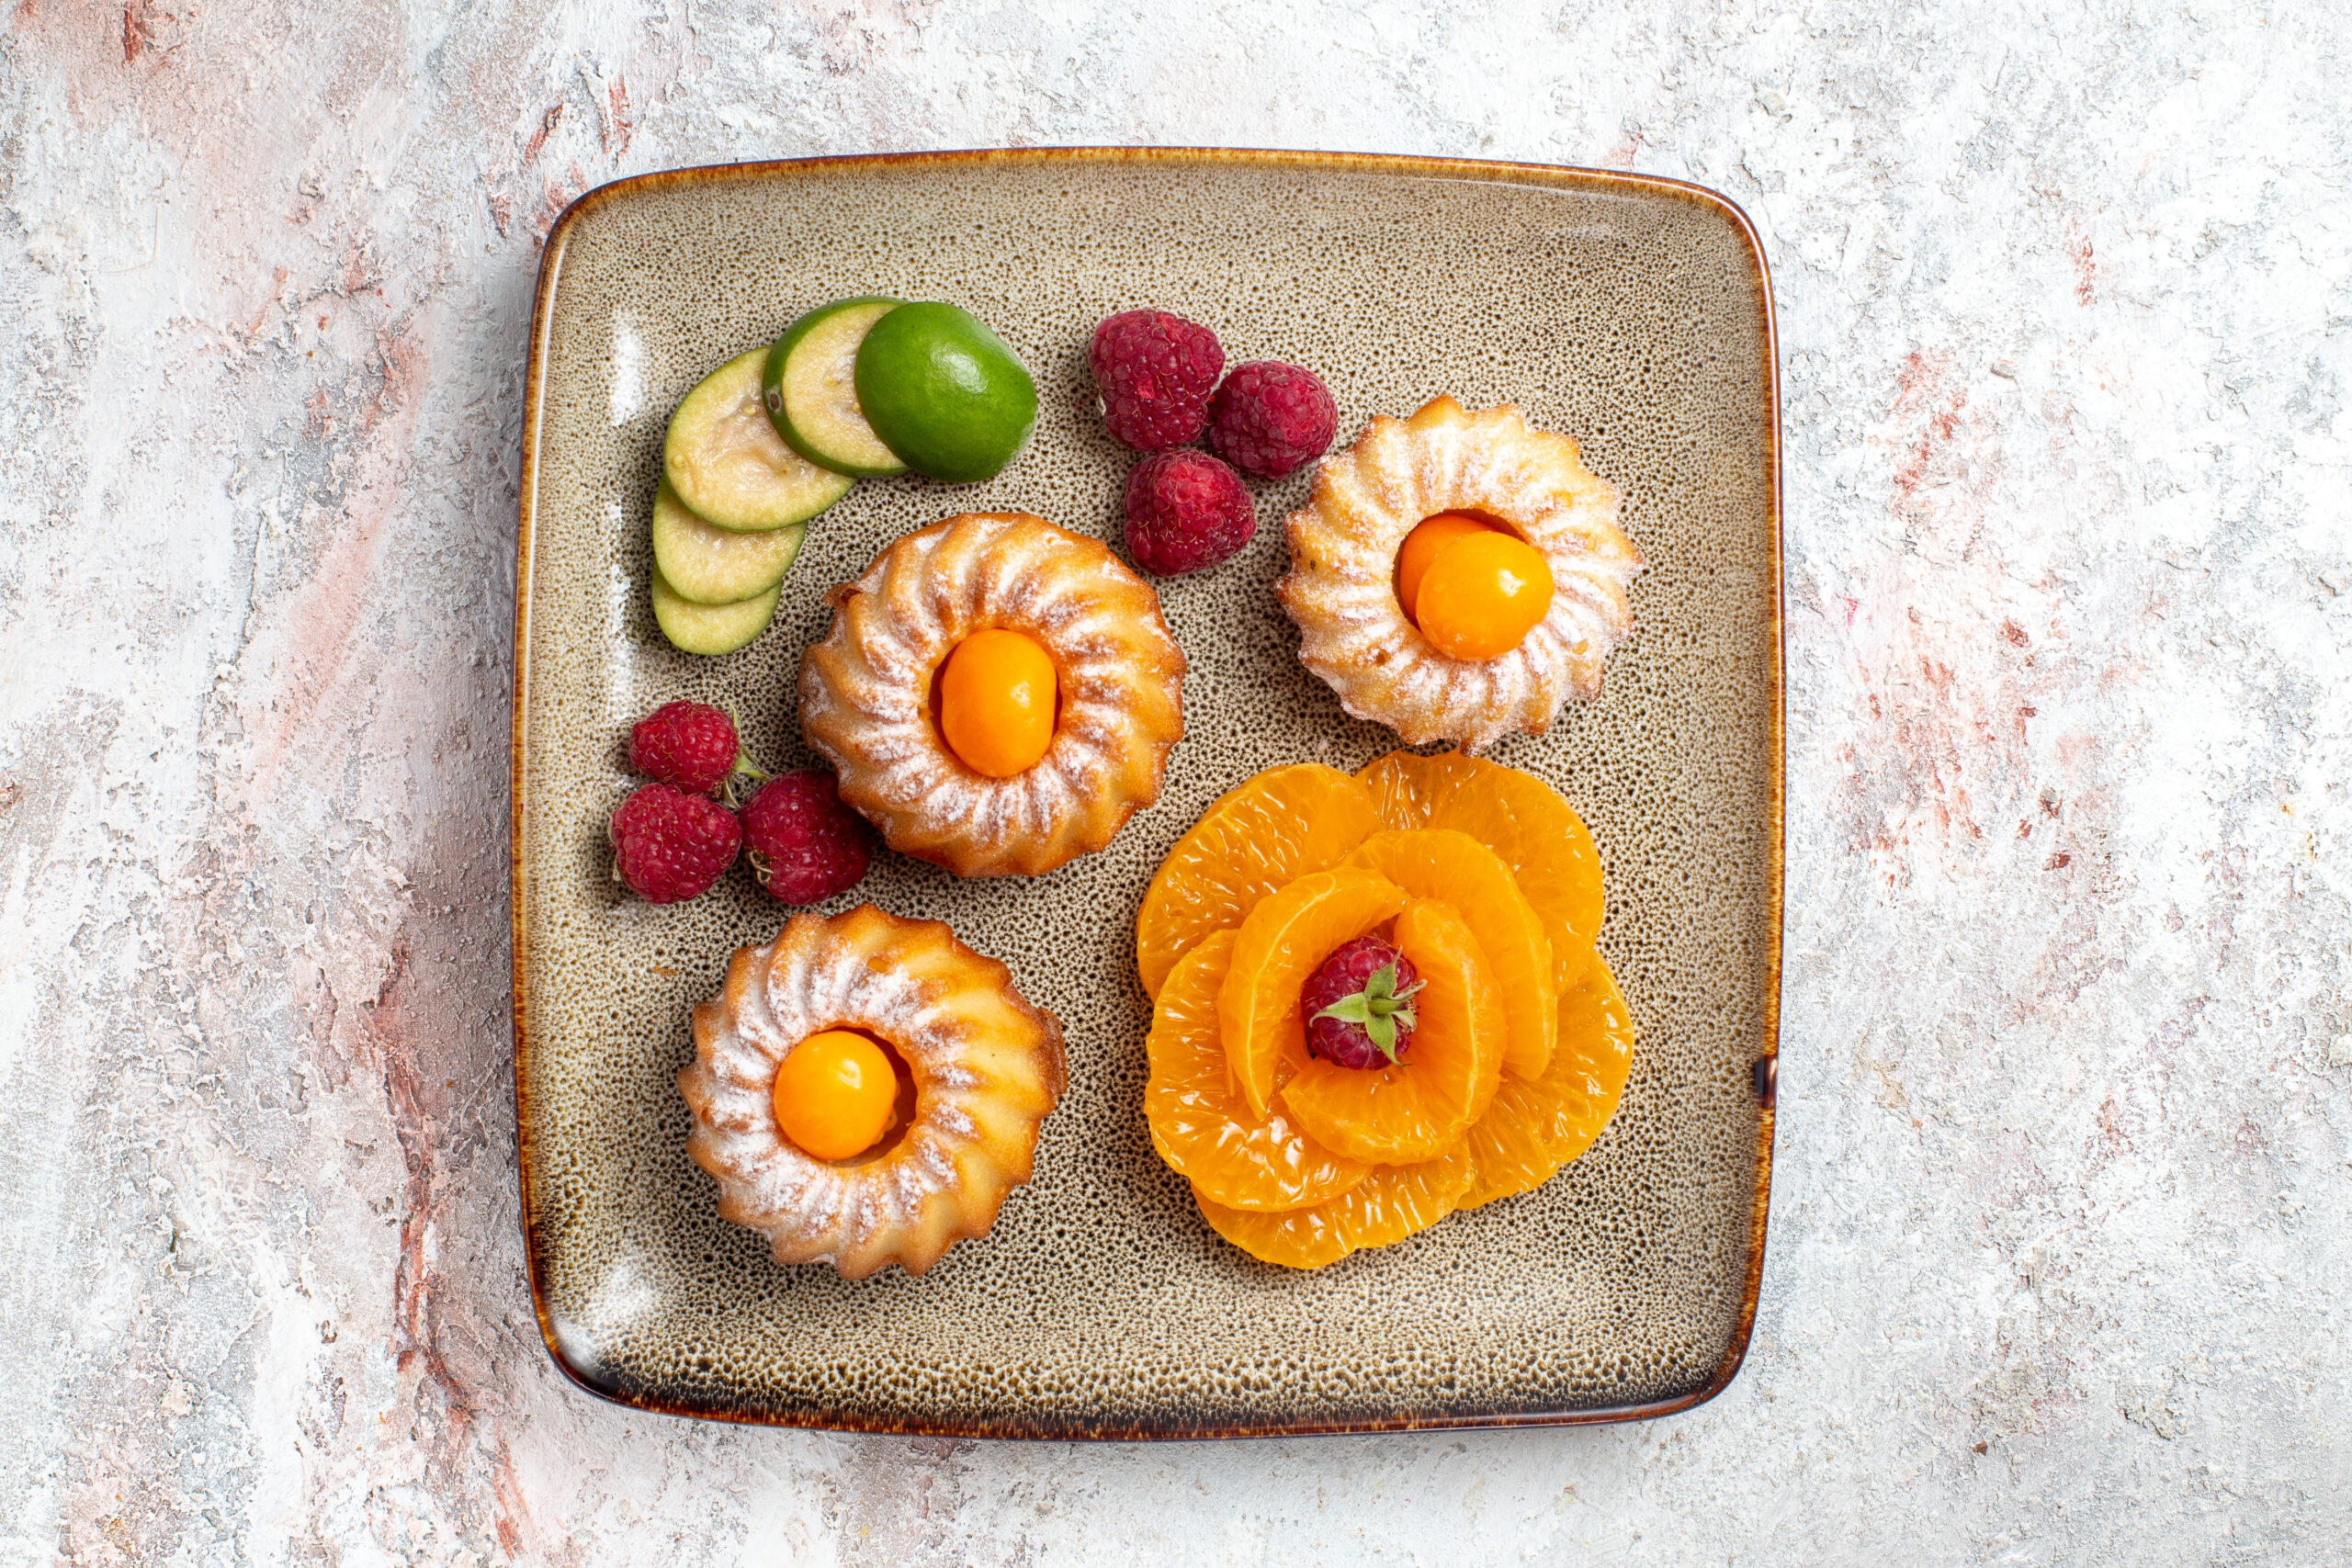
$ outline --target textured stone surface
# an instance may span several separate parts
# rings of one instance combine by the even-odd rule
[[[2352,333],[2346,18],[2332,7],[1758,5],[1073,7],[326,7],[23,0],[0,35],[0,1062],[11,1111],[0,1229],[0,1562],[1442,1562],[1457,1561],[2323,1562],[2351,1539],[2352,1015],[2346,970]],[[922,146],[1074,141],[1295,144],[1597,163],[1697,178],[1747,204],[1778,267],[1789,438],[1790,888],[1781,1163],[1763,1307],[1748,1370],[1722,1399],[1673,1422],[1579,1432],[1147,1449],[979,1447],[769,1433],[635,1418],[570,1392],[540,1350],[520,1277],[509,1101],[503,863],[511,526],[523,328],[539,235],[570,196],[609,176],[686,162]]]

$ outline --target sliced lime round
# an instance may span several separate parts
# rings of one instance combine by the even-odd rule
[[[888,476],[905,472],[907,465],[874,433],[858,405],[854,375],[858,348],[875,322],[904,302],[893,299],[867,297],[838,300],[811,310],[796,321],[768,351],[763,371],[763,403],[779,435],[801,456],[833,471],[861,478]]]
[[[767,350],[756,348],[727,362],[699,383],[680,404],[669,423],[663,449],[663,474],[686,507],[713,526],[742,532],[761,532],[806,522],[842,498],[855,481],[808,461],[786,444],[765,414],[760,378]]]
[[[657,571],[650,575],[650,600],[656,621],[664,637],[680,650],[696,655],[718,655],[733,651],[753,641],[771,622],[781,596],[778,587],[735,604],[701,605],[683,598]]]
[[[666,482],[659,486],[649,529],[656,571],[681,598],[701,604],[733,604],[767,592],[783,582],[805,538],[805,523],[755,534],[715,528],[692,513]]]

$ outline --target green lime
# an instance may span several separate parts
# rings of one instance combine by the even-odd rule
[[[866,333],[857,351],[854,373],[857,404],[874,433],[913,470],[942,481],[970,482],[989,479],[1003,468],[1024,445],[1035,425],[1038,400],[1034,380],[1009,346],[986,325],[962,309],[943,303],[921,302],[902,305],[882,316]]]

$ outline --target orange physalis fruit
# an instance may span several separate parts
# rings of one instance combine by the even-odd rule
[[[1413,1000],[1418,1020],[1409,1046],[1396,1064],[1370,1068],[1347,1067],[1318,1059],[1304,1060],[1282,1091],[1282,1103],[1317,1144],[1352,1157],[1380,1164],[1407,1164],[1433,1158],[1458,1140],[1496,1093],[1508,1027],[1494,976],[1467,923],[1451,906],[1432,899],[1414,899],[1397,918],[1391,939],[1424,982]]]
[[[949,749],[971,770],[993,778],[1012,777],[1035,766],[1051,746],[1057,724],[1057,681],[1053,660],[1040,642],[1020,631],[992,626],[968,635],[955,647],[940,669],[937,723]]]
[[[1455,829],[1379,832],[1352,852],[1346,863],[1377,871],[1417,897],[1442,899],[1462,915],[1491,968],[1500,994],[1507,1024],[1503,1065],[1506,1071],[1529,1078],[1540,1075],[1550,1056],[1557,1029],[1556,977],[1548,936],[1507,865],[1488,847]]]
[[[1364,1180],[1334,1198],[1317,1205],[1277,1213],[1249,1212],[1218,1203],[1194,1187],[1194,1199],[1206,1221],[1223,1238],[1262,1261],[1300,1269],[1321,1268],[1358,1249],[1392,1245],[1430,1226],[1453,1212],[1476,1175],[1475,1168],[1460,1144],[1433,1159],[1417,1164],[1375,1167]]]
[[[900,1085],[888,1055],[869,1037],[848,1030],[827,1030],[802,1039],[783,1057],[771,1095],[779,1128],[793,1144],[816,1159],[847,1160],[870,1149],[892,1125]]]
[[[1331,867],[1378,827],[1371,798],[1359,780],[1329,767],[1308,762],[1261,773],[1219,798],[1170,850],[1152,879],[1136,920],[1137,971],[1147,993],[1155,996],[1179,957],[1210,931],[1238,927],[1262,897],[1302,875]]]
[[[1506,1079],[1487,1114],[1470,1131],[1465,1144],[1476,1167],[1476,1179],[1461,1202],[1466,1208],[1533,1189],[1590,1147],[1614,1114],[1629,1077],[1634,1033],[1627,1007],[1605,962],[1596,957],[1581,981],[1561,999],[1559,1043],[1544,1073],[1535,1080]]]
[[[1240,1093],[1255,1116],[1267,1117],[1279,1084],[1306,1062],[1304,1024],[1299,1015],[1300,991],[1328,953],[1396,917],[1408,905],[1408,896],[1393,883],[1367,870],[1344,868],[1306,875],[1261,899],[1239,926],[1227,976],[1220,989],[1218,1010],[1222,1040]]]
[[[1580,817],[1555,790],[1529,773],[1455,752],[1421,756],[1399,750],[1379,759],[1359,772],[1384,824],[1394,829],[1457,829],[1489,847],[1507,864],[1550,939],[1558,988],[1565,994],[1589,964],[1604,910],[1601,866],[1596,845]]]
[[[1482,663],[1515,649],[1549,611],[1554,592],[1553,576],[1544,554],[1514,535],[1483,530],[1453,540],[1434,554],[1418,585],[1412,616],[1422,636],[1442,654],[1459,660]]]
[[[1363,1180],[1372,1168],[1318,1146],[1278,1109],[1269,1117],[1255,1115],[1237,1091],[1218,1030],[1217,997],[1230,964],[1236,932],[1212,932],[1180,960],[1160,990],[1147,1046],[1150,1070],[1143,1101],[1152,1140],[1163,1161],[1215,1201],[1238,1210],[1279,1211],[1324,1202]]]
[[[1396,558],[1395,592],[1408,620],[1417,618],[1416,603],[1421,583],[1437,555],[1448,546],[1471,535],[1493,531],[1493,525],[1468,513],[1447,512],[1426,517],[1408,535]]]

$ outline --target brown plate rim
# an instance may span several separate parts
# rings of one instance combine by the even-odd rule
[[[545,242],[532,310],[518,484],[510,795],[510,907],[516,1135],[521,1222],[532,1304],[547,1350],[566,1379],[599,1399],[656,1414],[753,1425],[952,1438],[1158,1440],[1571,1426],[1656,1418],[1688,1411],[1720,1394],[1743,1365],[1758,1311],[1767,1230],[1775,1124],[1785,858],[1785,631],[1780,386],[1775,311],[1767,257],[1754,224],[1736,201],[1708,187],[1671,178],[1575,166],[1406,155],[1251,149],[1073,146],[901,152],[695,166],[653,172],[611,182],[582,194],[557,219]],[[1715,209],[1745,238],[1755,276],[1766,355],[1766,451],[1773,540],[1769,681],[1771,728],[1768,892],[1771,912],[1764,964],[1766,985],[1752,1075],[1759,1107],[1748,1248],[1740,1307],[1724,1358],[1701,1387],[1669,1399],[1616,1406],[1486,1413],[1420,1413],[1329,1421],[1276,1418],[1257,1422],[1116,1426],[1083,1421],[875,1419],[836,1410],[696,1406],[598,1382],[566,1359],[544,1293],[534,1178],[536,1160],[529,1098],[527,861],[525,832],[532,566],[539,441],[550,317],[563,255],[574,224],[607,202],[639,191],[746,178],[781,178],[849,168],[991,167],[1052,164],[1254,167],[1448,179],[1661,195]]]

